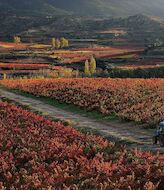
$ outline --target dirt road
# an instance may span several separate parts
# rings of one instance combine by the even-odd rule
[[[50,116],[51,118],[58,119],[65,121],[70,121],[72,122],[74,127],[81,127],[79,128],[85,127],[95,129],[99,131],[100,133],[106,137],[120,141],[122,141],[126,142],[131,145],[128,146],[137,147],[146,150],[158,151],[164,153],[164,148],[162,148],[157,145],[152,145],[152,140],[153,130],[145,129],[141,128],[141,126],[137,126],[136,124],[129,122],[130,123],[118,121],[100,122],[95,119],[91,119],[87,117],[85,117],[77,113],[74,113],[70,111],[66,111],[60,108],[55,107],[45,103],[39,100],[34,99],[13,93],[3,89],[0,89],[0,97],[5,97],[9,99],[25,106],[27,106],[31,109],[37,111],[42,112],[42,114]]]

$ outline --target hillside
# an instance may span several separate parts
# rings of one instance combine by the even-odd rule
[[[55,18],[43,23],[39,26],[33,27],[33,30],[28,30],[22,33],[24,36],[28,35],[35,36],[42,35],[50,38],[54,35],[60,37],[63,35],[70,39],[73,38],[79,39],[79,35],[81,39],[94,39],[105,40],[106,43],[108,40],[121,39],[131,41],[143,44],[145,43],[145,40],[152,42],[156,39],[162,39],[163,42],[163,36],[164,28],[158,20],[155,20],[150,17],[142,15],[135,15],[130,17],[122,18],[111,18],[99,19],[99,20],[87,18],[75,17],[61,17]],[[116,29],[122,30],[125,33],[115,38],[113,33],[112,35],[112,30]],[[105,44],[108,45],[110,44]]]
[[[80,0],[30,0],[26,1],[18,0],[1,0],[0,3],[0,11],[3,12],[7,11],[8,12],[18,15],[57,15],[74,14],[78,15],[111,16],[125,16],[143,13],[145,14],[159,16],[164,16],[164,11],[163,13],[164,5],[164,1],[162,0],[122,0]]]
[[[0,0],[0,21],[1,25],[0,36],[0,40],[12,40],[14,35],[20,35],[26,38],[33,38],[35,42],[41,36],[47,39],[51,38],[53,36],[65,36],[69,38],[79,38],[98,39],[109,39],[114,38],[109,34],[104,34],[104,31],[120,28],[126,32],[127,32],[126,36],[123,36],[123,40],[127,40],[127,38],[134,41],[145,43],[145,40],[150,41],[162,37],[163,42],[163,17],[157,17],[158,15],[163,16],[163,12],[164,2],[161,0],[157,0],[154,4],[154,0],[89,0],[91,1],[83,0],[27,0]],[[141,14],[138,13],[145,13]]]
[[[162,0],[155,0],[157,1],[151,0],[88,0],[75,0],[49,0],[49,2],[58,7],[75,13],[77,14],[86,15],[96,15],[115,16],[127,16],[137,14],[146,14],[151,15],[164,16],[163,9],[164,11],[164,1]]]
[[[30,0],[26,1],[18,0],[1,0],[0,3],[0,8],[1,14],[7,13],[10,14],[18,16],[37,16],[54,15],[63,15],[68,14],[68,12],[59,8],[56,7],[52,5],[46,0]]]
[[[157,39],[164,41],[163,35],[164,29],[163,20],[154,19],[154,18],[143,15],[136,15],[128,17],[122,18],[112,18],[94,19],[89,17],[69,16],[56,16],[51,18],[34,16],[29,17],[27,16],[13,16],[10,12],[10,14],[0,15],[1,30],[0,31],[0,40],[12,40],[14,35],[20,35],[24,41],[31,39],[35,41],[43,42],[53,37],[53,36],[60,37],[64,36],[70,39],[79,39],[79,37],[82,39],[98,39],[104,41],[103,45],[110,45],[111,41],[121,39],[119,40],[135,42],[141,44],[153,43]],[[119,36],[120,37],[115,37],[111,32],[116,29],[116,30],[121,30],[126,33]]]

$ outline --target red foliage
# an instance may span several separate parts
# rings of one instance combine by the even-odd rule
[[[27,44],[23,43],[17,44],[18,43],[4,42],[0,42],[0,47],[4,48],[17,50],[18,48],[18,50],[22,49],[26,49],[27,48]]]
[[[89,110],[96,110],[102,113],[107,114],[115,114],[122,118],[139,122],[144,122],[152,124],[156,124],[163,119],[164,111],[162,108],[163,104],[164,84],[164,79],[105,79],[101,78],[97,79],[86,79],[42,79],[20,80],[8,80],[0,81],[0,85],[1,84],[9,88],[21,90],[32,94],[38,96],[43,96],[52,98],[57,100],[61,102],[71,103],[88,109]]]
[[[111,190],[128,190],[132,189],[135,190],[139,189],[148,190],[162,190],[164,183],[164,173],[162,172],[164,165],[164,156],[154,155],[148,152],[143,152],[136,150],[132,151],[128,151],[123,147],[119,147],[99,137],[91,135],[85,135],[68,126],[64,126],[61,122],[54,122],[43,117],[9,104],[5,103],[0,103],[0,189],[31,190],[50,190],[63,189],[96,190],[94,189]]]
[[[17,74],[24,73],[22,74],[31,73],[40,73],[48,71],[48,70],[45,69],[56,70],[60,70],[64,67],[60,66],[52,66],[48,64],[28,64],[22,63],[24,64],[18,63],[0,63],[0,68],[10,69],[12,70],[0,70],[0,74],[5,74],[3,73],[10,74]]]
[[[23,64],[13,63],[0,63],[0,68],[19,68],[30,69],[28,68],[33,69],[49,68],[51,66],[47,64],[31,64],[33,63],[29,64],[27,64],[21,63]]]
[[[113,68],[126,69],[137,69],[141,68],[139,69],[146,68],[154,68],[164,66],[164,64],[162,65],[163,64],[160,65],[156,64],[158,65],[153,64],[155,65],[151,64],[153,65],[145,65],[147,64],[143,65],[145,64],[141,65],[137,64],[139,65],[126,65],[120,66],[116,66]]]
[[[105,48],[101,47],[99,48],[82,48],[76,49],[69,51],[71,50],[59,51],[54,51],[53,54],[54,55],[62,59],[64,63],[70,63],[83,61],[87,59],[91,59],[90,58],[93,54],[96,58],[109,57],[116,57],[129,55],[133,54],[137,57],[138,54],[144,50],[140,49],[136,50],[138,49],[119,48],[113,48],[109,47]]]
[[[0,74],[5,74],[3,73],[10,74],[17,74],[24,73],[22,74],[29,73],[41,73],[44,71],[42,70],[0,70]]]

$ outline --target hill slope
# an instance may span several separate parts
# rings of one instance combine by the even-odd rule
[[[164,16],[164,1],[162,0],[122,0],[81,0],[27,0],[1,0],[0,3],[0,11],[7,11],[11,12],[15,14],[27,14],[31,15],[32,14],[55,15],[68,14],[85,15],[100,16],[98,15],[105,16],[124,16],[137,14],[142,13],[152,15],[160,16]]]
[[[117,16],[125,16],[143,13],[146,14],[153,15],[164,16],[164,1],[162,0],[155,0],[157,1],[151,0],[88,0],[60,0],[49,0],[52,4],[63,9],[74,12],[77,14],[87,15],[85,14],[94,15],[98,15]]]
[[[23,15],[32,16],[49,15],[59,15],[68,14],[68,12],[59,8],[58,8],[53,5],[47,0],[1,0],[0,3],[0,12],[2,13],[6,13],[14,14],[18,16]]]

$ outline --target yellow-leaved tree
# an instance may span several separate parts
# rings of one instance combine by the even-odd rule
[[[56,49],[59,49],[61,47],[61,43],[59,39],[56,39],[55,44]]]
[[[60,41],[61,43],[61,48],[66,47],[70,46],[69,45],[69,42],[66,38],[62,37]]]
[[[96,59],[92,56],[90,60],[90,72],[91,74],[95,74],[96,72],[96,66],[97,68],[96,63]]]
[[[17,36],[14,36],[14,43],[18,43],[16,44],[21,43],[21,38]]]
[[[90,70],[89,67],[90,69],[89,65],[89,61],[87,60],[85,61],[84,72],[85,76],[90,76]]]
[[[56,48],[56,39],[54,38],[52,38],[52,48]]]

